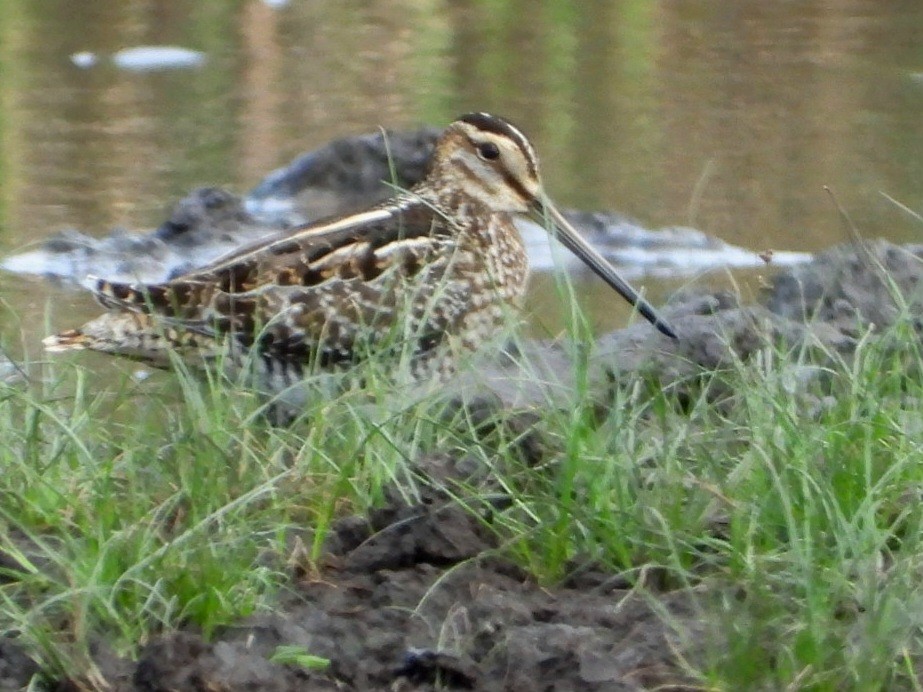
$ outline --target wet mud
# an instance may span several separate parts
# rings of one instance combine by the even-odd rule
[[[558,586],[545,588],[514,564],[501,557],[490,525],[489,510],[479,516],[453,500],[462,484],[491,485],[491,479],[472,461],[436,455],[419,460],[416,470],[421,481],[419,501],[408,505],[395,487],[384,506],[367,516],[341,518],[330,534],[323,565],[292,569],[291,584],[271,613],[258,615],[221,630],[208,641],[194,631],[171,631],[153,638],[134,662],[114,656],[102,642],[94,651],[97,679],[59,680],[57,690],[106,689],[117,691],[230,690],[610,690],[679,689],[688,682],[674,652],[690,653],[702,627],[688,594],[665,591],[657,595],[656,577],[633,587],[625,577],[583,564]],[[39,669],[12,640],[0,640],[0,690],[20,689]],[[281,647],[296,647],[329,663],[318,669],[272,660]]]

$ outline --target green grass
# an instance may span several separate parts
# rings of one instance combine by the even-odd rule
[[[551,587],[577,565],[592,561],[624,575],[655,603],[662,590],[687,589],[705,632],[685,642],[687,671],[708,689],[915,689],[921,664],[923,612],[923,361],[915,335],[905,324],[862,341],[855,356],[790,352],[782,345],[767,345],[757,358],[683,384],[683,398],[638,379],[602,392],[588,376],[585,326],[574,313],[575,386],[565,407],[557,398],[533,409],[535,428],[525,431],[512,420],[478,426],[434,396],[409,400],[372,371],[364,388],[315,397],[292,427],[268,426],[259,397],[214,375],[203,382],[180,373],[159,375],[140,384],[125,375],[105,380],[81,367],[82,357],[48,364],[43,385],[0,387],[0,542],[20,566],[6,569],[0,588],[0,622],[5,632],[16,631],[51,675],[81,671],[92,678],[89,644],[102,636],[129,656],[155,632],[191,623],[206,632],[272,605],[275,594],[287,583],[294,536],[307,548],[296,555],[310,571],[321,554],[324,536],[334,518],[379,504],[387,484],[397,483],[411,499],[416,494],[411,461],[432,450],[470,456],[495,473],[507,503],[491,517],[503,551]],[[543,453],[538,460],[522,453],[522,434],[538,435]],[[490,497],[462,497],[477,512],[500,491],[495,486]],[[647,584],[652,569],[661,575],[656,586]]]

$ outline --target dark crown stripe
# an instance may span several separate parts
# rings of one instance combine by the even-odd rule
[[[522,151],[529,165],[530,171],[534,176],[536,174],[534,161],[535,157],[534,150],[525,136],[520,130],[501,118],[482,112],[476,112],[463,115],[457,119],[471,125],[483,131],[503,136],[515,142]]]

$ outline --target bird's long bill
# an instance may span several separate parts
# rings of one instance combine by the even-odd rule
[[[540,224],[547,228],[549,220],[554,228],[557,239],[630,303],[644,317],[660,331],[671,338],[677,338],[675,331],[637,291],[620,276],[611,264],[590,245],[549,201],[536,200],[533,210],[533,215]]]

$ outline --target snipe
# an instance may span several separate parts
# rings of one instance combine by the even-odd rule
[[[168,366],[171,351],[194,364],[220,357],[235,367],[254,362],[261,387],[277,393],[303,378],[306,367],[329,369],[351,365],[371,353],[396,348],[408,357],[416,379],[451,369],[459,352],[474,350],[502,324],[508,310],[524,293],[528,272],[526,251],[513,217],[526,214],[553,231],[556,237],[663,333],[675,338],[673,330],[565,220],[544,194],[535,153],[526,136],[503,119],[477,112],[453,122],[438,140],[427,177],[414,188],[364,212],[302,226],[231,253],[208,266],[164,283],[147,285],[96,281],[96,298],[110,311],[82,327],[44,339],[47,351],[87,349],[131,357],[158,366]]]

